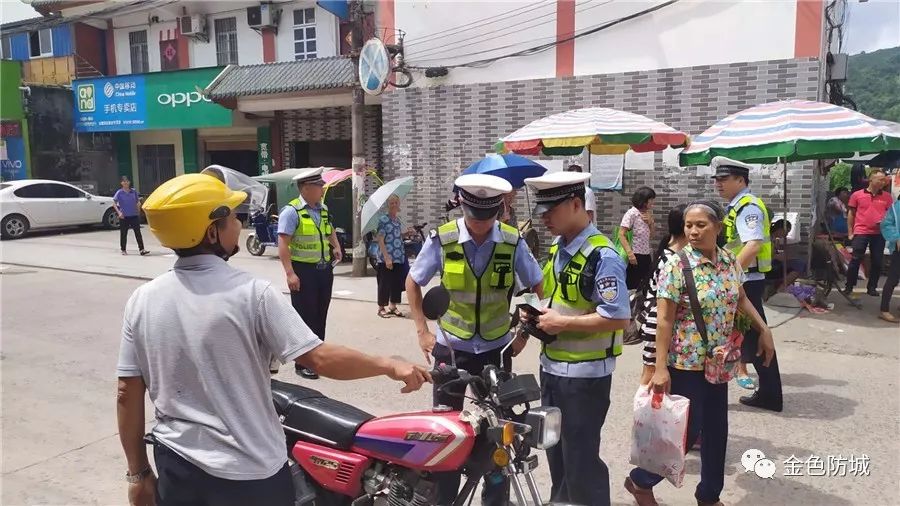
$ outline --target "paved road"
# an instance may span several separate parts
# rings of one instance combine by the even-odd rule
[[[0,265],[2,316],[2,504],[124,504],[125,485],[121,480],[124,464],[117,438],[114,411],[114,371],[123,306],[129,295],[142,281],[114,275],[151,276],[166,270],[173,260],[156,248],[154,257],[119,256],[114,232],[48,235],[0,244],[0,261],[95,271],[105,275]],[[742,391],[731,385],[730,426],[726,486],[722,498],[726,504],[800,504],[804,505],[895,504],[896,484],[900,482],[897,385],[900,360],[900,330],[873,319],[875,300],[867,298],[862,312],[838,302],[835,312],[821,316],[803,315],[778,327],[775,332],[785,383],[785,413],[773,414],[747,410],[735,401]],[[362,349],[418,360],[412,325],[408,320],[378,318],[371,303],[345,299],[333,302],[329,331],[330,340]],[[613,384],[613,404],[606,422],[602,454],[611,469],[614,504],[630,504],[620,484],[628,470],[632,400],[639,372],[638,349],[629,347],[619,361]],[[378,415],[430,406],[426,391],[403,396],[389,379],[352,382],[318,381],[314,387]],[[793,455],[805,462],[812,454],[824,460],[839,455],[869,456],[868,476],[785,476],[784,460]],[[680,490],[663,483],[656,492],[663,504],[690,504],[700,468],[696,454],[689,455],[685,484]],[[761,450],[778,465],[775,480],[763,480],[742,471],[739,456],[750,447]],[[241,254],[233,264],[280,282],[280,271],[275,261]],[[341,277],[339,282],[354,296],[365,298],[373,283]],[[536,371],[537,348],[531,347],[515,364],[520,373]],[[282,380],[299,381],[287,367],[278,375]],[[540,477],[543,489],[550,488],[543,462]]]

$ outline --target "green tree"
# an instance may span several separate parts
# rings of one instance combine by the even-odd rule
[[[900,47],[894,47],[850,56],[848,66],[848,79],[846,83],[846,92],[856,103],[860,112],[876,119],[882,119],[896,122],[900,122]]]

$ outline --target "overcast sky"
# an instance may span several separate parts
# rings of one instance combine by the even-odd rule
[[[883,48],[900,46],[900,0],[870,0],[864,3],[860,3],[856,0],[850,0],[848,17],[844,40],[844,51],[853,54],[864,51],[869,52]],[[19,0],[0,0],[0,19],[3,23],[30,18],[39,15],[28,5],[23,3]],[[614,0],[622,2],[628,0]]]

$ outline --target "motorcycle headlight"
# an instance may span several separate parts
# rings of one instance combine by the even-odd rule
[[[525,423],[531,427],[531,431],[526,436],[525,440],[528,445],[538,449],[545,450],[556,445],[559,441],[561,434],[561,428],[562,416],[559,408],[542,406],[530,409],[525,418]]]

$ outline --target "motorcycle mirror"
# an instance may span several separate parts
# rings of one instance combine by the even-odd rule
[[[449,307],[450,299],[449,291],[441,284],[430,289],[423,297],[422,306],[423,312],[426,318],[430,320],[436,320],[445,314]]]

